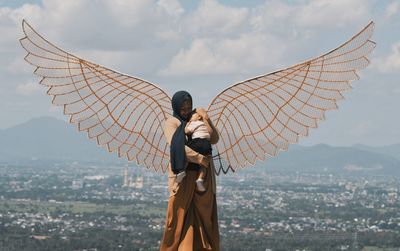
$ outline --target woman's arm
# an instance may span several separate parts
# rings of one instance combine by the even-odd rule
[[[211,144],[216,144],[219,140],[219,135],[217,130],[214,126],[212,122],[209,118],[204,108],[197,108],[196,111],[198,113],[202,116],[204,123],[206,124],[207,128],[210,128],[209,131],[211,130],[210,135],[211,136],[210,139]]]
[[[185,146],[185,150],[187,159],[190,162],[199,164],[204,167],[209,167],[210,157],[206,156],[203,155],[193,150],[187,146]],[[164,134],[166,138],[168,144],[171,145],[171,141],[174,133],[179,126],[180,124],[179,120],[178,120],[174,118],[168,118],[166,122],[164,129]]]

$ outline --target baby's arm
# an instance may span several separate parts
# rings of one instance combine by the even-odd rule
[[[185,134],[187,135],[191,135],[193,132],[193,130],[191,126],[190,127],[191,122],[190,121],[186,124],[185,129]]]
[[[213,130],[210,124],[209,123],[208,119],[203,119],[204,124],[205,124],[210,135],[214,134],[213,133]]]
[[[211,129],[210,136],[211,134],[211,140],[210,138],[211,144],[216,144],[219,140],[219,135],[217,130],[210,119],[209,119],[207,114],[204,108],[197,108],[196,111],[202,116],[203,120],[205,123],[207,127]]]
[[[196,110],[197,112],[201,117],[204,124],[206,125],[208,133],[211,135],[213,134],[213,129],[211,125],[210,126],[210,122],[207,114],[204,108],[197,108]]]

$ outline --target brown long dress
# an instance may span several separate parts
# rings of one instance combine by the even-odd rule
[[[196,181],[199,172],[190,170],[186,171],[186,177],[179,183],[177,183],[170,167],[169,168],[169,179],[168,186],[170,194],[166,218],[165,228],[162,241],[161,242],[160,251],[189,251],[208,250],[219,251],[220,247],[218,221],[217,212],[215,173],[212,160],[203,181],[206,188],[206,192],[200,192],[196,190]],[[167,120],[164,130],[164,133],[169,144],[176,129],[180,125],[180,121],[173,117]],[[204,156],[192,150],[186,146],[185,148],[187,161],[200,164],[204,160]],[[218,141],[218,134],[214,131],[211,137],[211,143],[214,144]]]

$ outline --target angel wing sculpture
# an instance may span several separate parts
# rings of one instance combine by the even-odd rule
[[[216,152],[227,165],[217,165],[216,174],[255,164],[256,160],[265,160],[267,156],[276,156],[280,150],[287,151],[289,143],[297,143],[300,136],[308,136],[309,128],[316,128],[318,120],[324,120],[325,111],[338,108],[337,101],[343,98],[343,92],[351,89],[350,82],[359,78],[357,72],[369,64],[368,55],[376,45],[371,39],[374,25],[372,21],[354,37],[330,52],[285,69],[246,80],[231,86],[219,93],[210,104],[207,110],[210,118],[219,132],[220,140],[216,146]],[[53,96],[52,103],[64,107],[64,114],[70,116],[70,122],[77,125],[78,131],[86,131],[90,139],[96,138],[98,145],[106,147],[109,152],[117,152],[119,157],[125,157],[130,161],[135,160],[138,164],[157,171],[166,172],[169,160],[168,146],[163,134],[163,125],[167,118],[172,115],[171,99],[161,88],[147,81],[115,71],[75,56],[57,47],[41,36],[24,20],[22,26],[25,37],[20,40],[22,46],[27,52],[25,60],[36,67],[34,73],[42,78],[40,83],[49,87],[47,94]]]

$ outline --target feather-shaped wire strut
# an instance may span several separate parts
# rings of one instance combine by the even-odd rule
[[[96,139],[98,145],[106,147],[109,152],[117,151],[119,157],[126,157],[129,161],[134,160],[139,164],[158,171],[166,172],[169,160],[169,148],[163,134],[164,121],[172,114],[170,97],[158,87],[144,80],[117,72],[77,57],[60,49],[42,37],[24,20],[22,26],[25,37],[20,40],[21,45],[28,53],[24,59],[37,68],[33,72],[42,78],[40,84],[50,87],[46,93],[53,97],[52,103],[59,106],[63,106],[65,114],[70,116],[70,122],[76,124],[79,131],[86,131],[90,139]]]
[[[253,164],[258,160],[265,160],[267,156],[276,156],[280,150],[286,151],[289,144],[297,143],[299,136],[308,136],[309,128],[316,128],[318,120],[325,120],[325,111],[337,109],[337,101],[343,98],[342,92],[351,89],[350,81],[359,79],[356,71],[365,68],[369,63],[367,56],[375,47],[375,43],[371,39],[374,25],[372,21],[359,33],[339,47],[325,54],[315,58],[282,70],[252,78],[229,87],[216,96],[207,109],[210,117],[220,134],[220,140],[216,146],[216,150],[226,163],[219,166],[223,173]]]

